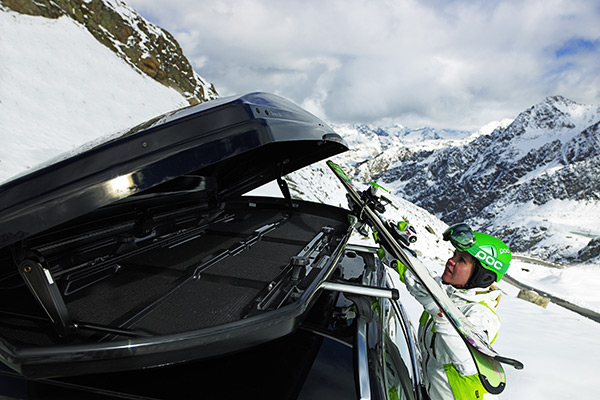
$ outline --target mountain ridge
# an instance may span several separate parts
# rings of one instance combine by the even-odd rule
[[[582,105],[561,96],[550,96],[520,113],[515,119],[494,122],[473,133],[465,132],[461,137],[432,139],[426,130],[413,130],[400,126],[393,126],[387,131],[384,127],[332,125],[349,143],[351,150],[336,157],[335,161],[344,167],[357,183],[378,182],[385,187],[402,207],[388,210],[389,218],[426,218],[406,205],[411,204],[432,214],[447,224],[466,221],[475,229],[496,235],[508,243],[514,252],[537,257],[558,263],[600,265],[600,176],[600,106]],[[316,201],[331,202],[335,205],[345,206],[343,196],[334,195],[335,182],[310,187],[327,175],[326,166],[318,165],[292,176],[292,189],[299,198],[308,197]],[[415,132],[425,133],[419,141]],[[409,131],[410,140],[402,140]]]
[[[12,0],[0,0],[0,4],[13,11],[23,14],[55,19],[66,16],[81,24],[101,43],[111,50],[136,70],[166,86],[175,89],[184,96],[191,105],[217,98],[218,94],[213,84],[207,82],[194,71],[178,43],[170,33],[144,19],[134,10],[121,1],[115,0],[38,0],[34,1]]]
[[[545,236],[560,234],[543,218],[529,226],[512,227],[517,221],[507,216],[506,210],[522,214],[523,219],[531,219],[526,212],[554,201],[575,201],[597,205],[600,198],[600,177],[594,171],[600,170],[600,107],[578,104],[561,96],[551,96],[519,114],[511,124],[504,128],[500,127],[491,132],[455,146],[447,146],[432,150],[411,150],[410,145],[396,151],[398,160],[383,171],[379,170],[370,176],[365,176],[364,162],[358,169],[363,169],[356,175],[366,180],[376,180],[388,185],[396,194],[428,210],[447,223],[467,221],[477,228],[502,237],[516,251],[530,253],[556,261],[585,262],[597,257],[594,241],[582,246],[566,239],[564,245],[544,245]],[[377,157],[367,162],[376,166]],[[595,215],[590,212],[588,218],[594,219]],[[503,216],[510,222],[502,223]]]
[[[0,141],[4,144],[0,149],[0,182],[28,171],[33,167],[100,137],[122,131],[162,114],[188,105],[201,99],[191,101],[181,88],[177,90],[154,79],[133,65],[131,59],[126,59],[99,41],[86,26],[57,9],[59,2],[0,0],[0,51],[2,58],[0,65]],[[58,17],[54,18],[17,12],[7,6],[9,1],[23,5],[51,4]],[[133,11],[122,8],[120,14],[109,3],[102,5],[112,10],[110,14],[121,21],[124,14],[134,15]],[[76,5],[88,7],[100,0],[72,2]],[[139,33],[143,31],[137,25],[128,28]],[[142,43],[132,38],[132,49]],[[141,21],[138,25],[155,29]],[[134,49],[141,56],[145,53]]]

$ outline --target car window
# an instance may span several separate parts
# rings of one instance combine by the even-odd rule
[[[352,347],[330,339],[325,339],[308,375],[297,400],[332,399],[353,399],[357,397],[354,375]]]

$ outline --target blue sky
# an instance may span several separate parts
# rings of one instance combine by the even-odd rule
[[[453,0],[298,0],[126,0],[128,4],[148,19],[172,33],[199,74],[214,84],[222,96],[253,91],[268,91],[284,96],[330,122],[396,123],[415,128],[423,126],[460,129],[476,129],[492,121],[515,117],[520,112],[548,96],[561,95],[584,104],[600,104],[600,2],[588,0]]]
[[[582,53],[597,53],[600,43],[600,39],[592,40],[577,37],[570,39],[566,42],[559,48],[555,52],[555,56],[559,58]]]

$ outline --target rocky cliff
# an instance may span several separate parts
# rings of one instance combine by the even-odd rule
[[[600,206],[600,106],[582,105],[560,96],[552,96],[520,113],[511,123],[501,126],[490,132],[452,140],[430,140],[436,137],[424,137],[420,144],[408,143],[403,139],[405,132],[392,138],[385,134],[371,135],[361,144],[359,139],[353,138],[352,148],[373,148],[372,154],[353,159],[346,164],[354,167],[355,179],[365,182],[372,180],[380,182],[394,193],[428,210],[448,224],[465,221],[480,230],[500,236],[516,251],[562,262],[599,262]]]
[[[555,221],[538,213],[550,204],[560,204],[598,205],[600,196],[600,107],[580,105],[558,95],[547,99],[523,112],[507,127],[479,137],[463,145],[446,147],[435,151],[413,151],[386,171],[373,177],[394,186],[402,196],[431,211],[446,222],[468,221],[479,229],[490,231],[503,237],[515,251],[530,252],[543,257],[566,261],[586,261],[597,256],[597,239],[580,250],[571,244],[567,234],[562,251],[556,252],[556,246],[546,244],[549,235],[556,235],[552,228],[559,224],[577,231],[578,222],[566,214],[563,221]],[[600,218],[584,208],[579,212],[591,214],[578,216],[591,221]],[[521,214],[521,220],[514,219]]]
[[[42,16],[48,18],[70,17],[82,25],[100,42],[113,51],[139,72],[147,75],[164,85],[172,88],[183,94],[190,104],[195,104],[216,98],[218,94],[214,86],[195,73],[179,45],[170,33],[150,23],[122,2],[114,0],[0,0],[0,4],[12,10],[24,14]]]

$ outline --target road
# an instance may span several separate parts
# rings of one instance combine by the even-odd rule
[[[557,297],[553,295],[530,286],[518,281],[507,274],[504,274],[503,280],[520,289],[524,289],[533,291],[540,295],[547,297],[554,303],[600,323],[600,313],[584,308]],[[531,262],[548,267],[557,268],[564,268],[564,266],[529,257],[514,255],[513,258],[522,260],[523,261]]]

